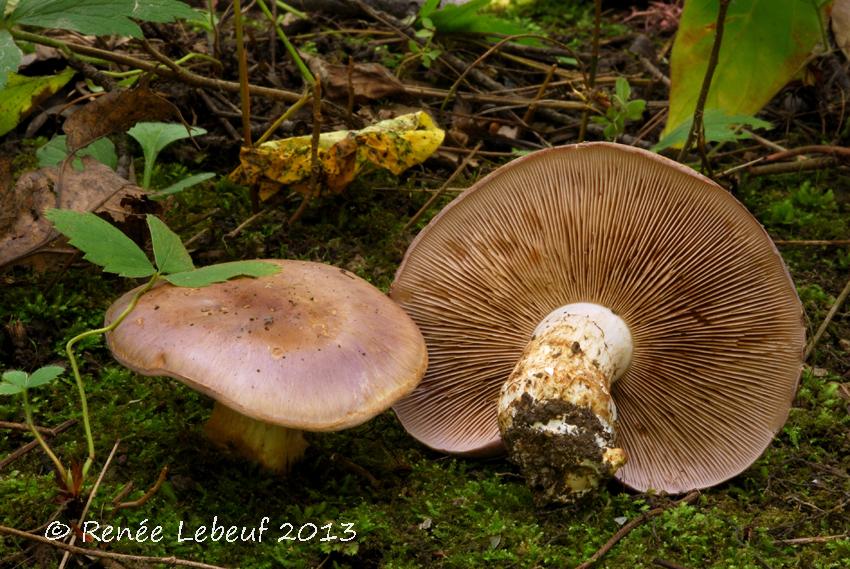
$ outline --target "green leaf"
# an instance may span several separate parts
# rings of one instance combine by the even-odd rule
[[[241,276],[258,277],[276,274],[281,269],[277,265],[261,261],[239,261],[207,266],[191,271],[167,275],[163,277],[175,286],[183,287],[200,288],[218,282],[226,281],[232,278]]]
[[[93,142],[76,153],[77,158],[73,163],[73,167],[78,171],[83,171],[83,165],[79,157],[90,156],[114,170],[117,165],[117,156],[114,145],[109,139],[104,137]],[[58,165],[68,156],[65,134],[54,137],[36,151],[39,167]]]
[[[150,196],[154,199],[158,199],[176,193],[207,180],[215,177],[215,173],[209,172],[204,172],[187,177],[161,190]]]
[[[49,209],[45,215],[64,236],[68,237],[70,243],[84,253],[84,258],[93,263],[103,267],[106,272],[116,273],[125,277],[145,277],[156,273],[155,269],[143,252],[132,240],[115,227],[91,212],[79,212],[71,210]]]
[[[52,381],[64,372],[64,368],[60,366],[44,366],[32,373],[29,377],[27,383],[27,388],[39,387]]]
[[[65,85],[75,74],[75,70],[69,69],[56,75],[28,77],[19,75],[15,73],[8,73],[6,86],[0,92],[0,137],[16,127],[24,117],[30,113],[41,100],[55,93]]]
[[[142,30],[130,18],[161,22],[168,22],[178,18],[191,18],[196,14],[186,5],[176,0],[146,0],[142,2],[137,0],[21,0],[11,16],[13,23],[29,25],[45,28],[57,28],[77,31],[84,34],[99,35],[121,35],[142,38]]]
[[[22,60],[22,53],[14,41],[10,33],[4,29],[0,29],[0,89],[5,87],[9,74],[15,72],[19,67]]]
[[[819,13],[811,3],[799,0],[734,0],[728,9],[718,62],[705,107],[722,110],[727,116],[754,115],[786,84],[799,72],[821,38]],[[693,114],[704,78],[713,41],[719,0],[689,0],[685,3],[671,56],[671,85],[668,121],[662,136],[662,140]]]
[[[419,18],[425,18],[427,17],[436,10],[439,4],[440,0],[425,0],[422,5],[419,12]]]
[[[625,104],[628,102],[631,96],[631,90],[630,86],[628,82],[625,78],[621,77],[617,77],[615,84],[615,92],[617,97],[619,97],[622,103]]]
[[[763,128],[768,129],[772,128],[772,124],[752,116],[742,115],[729,116],[719,109],[707,109],[704,113],[703,121],[705,141],[718,142],[731,141],[749,138],[749,134],[739,131],[740,127],[745,126],[752,128]],[[674,128],[651,149],[656,152],[671,147],[678,147],[684,144],[691,128],[693,120],[692,116],[686,118],[683,122]]]
[[[628,102],[625,107],[626,118],[630,120],[635,120],[640,119],[645,109],[646,101],[641,99],[637,99]]]
[[[527,34],[532,32],[530,27],[489,14],[479,12],[490,4],[490,0],[472,0],[460,5],[449,4],[438,10],[431,12],[429,16],[435,29],[441,34],[488,34],[500,36]],[[520,40],[521,43],[540,43],[535,40]]]
[[[2,377],[3,381],[11,385],[16,386],[21,388],[25,388],[26,386],[28,375],[27,373],[19,370],[10,370],[3,373]]]
[[[206,134],[206,130],[199,127],[191,127],[187,129],[184,125],[176,123],[150,122],[140,122],[126,132],[140,144],[145,158],[145,166],[142,187],[150,188],[150,181],[155,163],[159,153],[170,144],[178,140]]]
[[[194,270],[194,265],[190,255],[183,245],[179,236],[175,233],[163,222],[154,215],[148,214],[147,221],[151,236],[154,255],[157,267],[161,273],[180,273]]]

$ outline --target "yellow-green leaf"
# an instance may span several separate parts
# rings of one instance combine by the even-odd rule
[[[382,121],[358,131],[338,131],[323,133],[319,138],[318,158],[321,168],[323,186],[333,192],[340,192],[367,166],[382,168],[397,174],[427,159],[443,141],[444,131],[436,126],[430,116],[422,111]],[[311,135],[266,142],[254,148],[243,148],[240,156],[242,180],[251,185],[259,185],[262,199],[270,197],[282,186],[289,186],[298,191],[307,192],[311,170]]]
[[[0,92],[0,137],[16,127],[35,107],[39,102],[55,93],[65,85],[75,74],[75,70],[69,69],[56,75],[28,77],[19,75],[15,73],[9,73],[6,85]]]
[[[822,38],[818,12],[814,2],[805,0],[733,0],[728,9],[718,62],[705,108],[718,109],[728,116],[756,114],[775,94],[797,74]],[[703,81],[714,39],[719,0],[688,0],[685,4],[671,57],[671,85],[669,115],[662,139],[693,114]]]

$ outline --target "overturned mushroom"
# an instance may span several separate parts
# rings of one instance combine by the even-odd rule
[[[418,323],[429,347],[429,369],[419,387],[393,407],[407,430],[424,444],[445,452],[478,456],[508,451],[543,501],[567,501],[588,491],[612,472],[629,487],[679,493],[720,483],[744,470],[762,453],[786,419],[798,381],[804,337],[801,305],[783,262],[763,228],[728,192],[687,168],[646,151],[607,143],[591,143],[542,151],[516,160],[480,181],[444,209],[415,239],[398,271],[390,294]]]
[[[307,445],[300,431],[334,431],[356,426],[383,411],[417,384],[428,362],[423,339],[412,321],[399,307],[371,285],[348,271],[319,263],[273,260],[282,269],[274,275],[253,279],[239,279],[196,289],[178,288],[164,283],[144,295],[130,316],[106,337],[115,359],[140,374],[171,376],[217,400],[207,428],[209,436],[274,470],[284,471],[302,455]],[[107,324],[122,311],[133,294],[133,290],[116,301],[106,314]]]

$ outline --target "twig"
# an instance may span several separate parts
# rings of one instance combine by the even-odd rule
[[[529,98],[481,93],[459,92],[454,95],[464,100],[480,103],[492,103],[502,105],[512,105],[526,107],[531,102]],[[536,106],[541,109],[547,109],[571,111],[593,110],[593,107],[583,102],[552,99],[541,99],[536,102]],[[415,85],[404,85],[404,93],[415,97],[437,98],[444,98],[450,94],[448,90]],[[504,88],[498,90],[505,92]]]
[[[237,141],[242,140],[238,132],[226,117],[225,117],[209,95],[202,89],[195,89],[196,93],[201,97],[207,107],[216,117],[219,122],[232,138]]]
[[[168,473],[168,466],[164,466],[161,470],[156,482],[147,490],[143,496],[138,499],[120,503],[115,506],[115,510],[126,508],[130,508],[139,507],[143,505],[153,497],[159,490],[165,481]]]
[[[246,228],[270,211],[270,207],[266,207],[258,212],[253,214],[242,222],[236,228],[224,235],[224,239],[232,239],[236,237]],[[187,241],[186,245],[188,245]]]
[[[657,565],[666,569],[688,569],[682,565],[658,558],[653,559],[653,564]]]
[[[94,484],[83,509],[78,519],[77,525],[81,527],[95,497],[105,475],[112,461],[120,443],[120,439],[117,439],[106,460]],[[57,569],[64,569],[71,554],[66,550]],[[76,541],[77,535],[73,533],[68,545],[74,545]]]
[[[14,451],[1,461],[0,462],[0,470],[1,470],[13,462],[38,446],[38,441],[33,440]],[[78,421],[75,419],[70,419],[56,427],[45,432],[46,436],[53,437],[68,429]]]
[[[820,157],[801,161],[781,162],[771,164],[757,165],[751,166],[745,170],[751,175],[757,176],[766,175],[775,175],[793,173],[797,173],[805,171],[819,170],[836,165],[838,161],[832,157]]]
[[[29,432],[30,430],[29,426],[24,423],[10,422],[4,421],[0,421],[0,429],[6,429],[20,431],[24,431]],[[49,434],[53,434],[53,429],[45,427],[37,426],[37,430],[42,433]]]
[[[313,127],[311,141],[311,169],[308,192],[303,198],[297,209],[287,221],[287,225],[290,226],[297,222],[307,207],[312,198],[319,195],[319,185],[321,169],[321,165],[318,159],[318,152],[322,120],[321,111],[321,107],[318,103],[321,99],[321,79],[317,76],[313,86]]]
[[[0,534],[4,534],[25,539],[54,547],[74,554],[119,561],[131,561],[144,563],[161,564],[169,566],[181,566],[199,569],[225,569],[224,567],[188,560],[180,559],[172,556],[168,557],[161,557],[134,555],[114,553],[90,548],[86,548],[70,545],[26,532],[18,529],[0,525]]]
[[[406,231],[413,226],[449,186],[459,174],[463,171],[480,148],[484,142],[479,141],[477,145],[465,156],[461,163],[443,184],[427,201],[405,225],[402,231]]]
[[[522,123],[529,124],[534,114],[538,102],[546,91],[549,86],[552,79],[557,68],[557,64],[553,64],[550,68],[543,82],[540,86],[534,98],[522,118]]]
[[[843,289],[834,302],[820,326],[807,345],[804,354],[804,362],[810,356],[814,348],[820,340],[826,329],[829,324],[838,310],[850,294],[850,280],[848,280]]]
[[[843,246],[850,245],[850,240],[774,240],[775,245],[796,246]]]
[[[774,161],[783,160],[788,158],[811,153],[827,154],[837,158],[850,159],[850,148],[830,145],[809,145],[785,150],[769,155],[764,159],[767,161]]]
[[[715,29],[715,36],[707,67],[693,116],[692,124],[687,139],[678,156],[678,161],[682,162],[693,142],[697,140],[698,146],[705,147],[699,144],[700,140],[704,141],[703,119],[704,109],[714,73],[718,63],[720,48],[724,29],[726,14],[731,0],[720,0]],[[703,166],[708,167],[707,160],[702,151]]]
[[[669,89],[671,86],[671,81],[647,56],[639,56],[639,60],[643,67],[656,79],[660,81]]]
[[[595,0],[594,25],[594,29],[592,45],[592,50],[589,75],[587,83],[588,96],[592,99],[594,93],[599,56],[599,43],[601,28],[601,8],[602,0]],[[578,138],[578,142],[583,142],[585,138],[589,119],[590,109],[585,109],[582,114]]]
[[[595,553],[586,561],[579,565],[574,569],[587,569],[593,565],[630,532],[650,519],[662,513],[669,508],[678,506],[682,504],[692,504],[699,496],[699,491],[693,491],[680,500],[668,506],[652,509],[633,519],[628,522],[619,530]]]
[[[843,534],[825,536],[820,536],[797,538],[777,540],[774,543],[786,545],[802,545],[816,543],[823,543],[848,538],[849,534],[845,533]]]

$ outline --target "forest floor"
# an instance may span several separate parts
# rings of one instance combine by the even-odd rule
[[[89,519],[126,528],[163,526],[161,542],[124,540],[99,546],[103,552],[181,558],[218,566],[257,569],[268,567],[575,567],[589,558],[629,521],[653,511],[594,565],[609,568],[673,567],[732,569],[850,569],[850,302],[837,310],[806,364],[788,421],[762,457],[738,477],[700,493],[691,503],[674,503],[681,498],[635,493],[612,481],[577,506],[537,508],[516,467],[507,461],[452,458],[429,450],[407,435],[390,410],[356,429],[311,435],[308,455],[286,478],[271,474],[208,443],[202,430],[213,402],[173,379],[138,376],[114,362],[101,338],[80,347],[100,469],[116,442],[118,447],[89,510]],[[441,111],[442,99],[407,95],[352,105],[367,124],[382,111],[428,110],[450,135],[438,156],[398,177],[378,171],[365,175],[339,194],[314,197],[295,224],[287,223],[303,198],[295,194],[278,196],[263,206],[265,213],[235,235],[227,235],[253,214],[247,190],[220,178],[160,201],[164,219],[187,241],[198,264],[248,258],[285,258],[318,261],[346,268],[386,291],[409,243],[426,222],[464,188],[513,157],[544,145],[577,142],[582,112],[557,109],[568,120],[554,127],[544,118],[532,118],[529,133],[519,129],[516,114],[470,100]],[[836,160],[816,170],[775,173],[743,169],[720,179],[777,240],[803,303],[810,339],[846,284],[850,270],[850,246],[782,244],[794,240],[845,240],[850,238],[850,172]],[[100,326],[108,304],[133,285],[78,259],[46,271],[19,266],[0,273],[0,358],[4,368],[31,369],[63,361],[65,342],[82,331]],[[447,90],[458,74],[435,62],[429,70],[412,60],[390,28],[367,17],[321,16],[291,24],[287,31],[299,48],[340,64],[382,62],[411,83]],[[626,122],[623,142],[657,141],[667,90],[629,49],[637,40],[648,45],[662,74],[674,30],[643,18],[627,19],[628,9],[604,13],[597,81],[609,93],[617,76],[628,76],[634,97],[649,101],[642,119]],[[28,432],[0,428],[0,524],[42,534],[49,521],[67,519],[73,505],[60,500],[49,460],[37,449],[11,461],[4,458],[32,440]],[[225,175],[238,164],[239,141],[222,124],[240,131],[238,94],[228,94],[230,108],[216,114],[199,102],[194,88],[162,79],[153,85],[211,134],[168,149],[154,174],[155,185],[206,169]],[[787,148],[825,141],[846,147],[850,132],[840,115],[840,97],[817,82],[791,84],[759,115],[776,126],[762,135]],[[520,9],[514,16],[532,21],[585,58],[593,37],[593,3],[567,4],[551,1]],[[517,63],[518,54],[505,53],[480,67],[515,91],[531,98],[554,62],[573,72],[564,54],[522,54],[539,66]],[[78,417],[79,400],[68,377],[31,395],[35,422],[49,428]],[[252,79],[298,91],[301,78],[278,44],[276,74],[266,62],[270,33],[258,23],[251,31]],[[0,567],[56,567],[62,552],[50,546],[7,537],[0,539]],[[200,525],[259,526],[266,516],[271,527],[262,542],[182,541]],[[711,157],[717,173],[773,151],[753,139],[722,145]],[[172,58],[205,35],[172,25],[150,25],[145,33]],[[18,171],[34,164],[34,150],[52,134],[48,125],[31,138],[12,133]],[[59,456],[84,458],[85,444],[79,423],[50,439]],[[348,526],[357,533],[350,541],[292,540],[310,522],[320,528],[328,523],[340,537]],[[124,501],[141,498],[167,464],[168,472],[162,487],[140,506],[115,509],[115,498],[128,483],[134,484]],[[480,141],[485,144],[411,228],[404,227]],[[486,51],[485,43],[446,39],[449,50],[469,63]],[[256,98],[254,111],[259,132],[286,107]],[[310,134],[310,108],[285,123],[280,136]],[[73,566],[148,567],[151,562],[97,560],[76,555]],[[0,420],[24,421],[17,398],[0,399]],[[568,80],[546,97],[570,96]],[[326,130],[346,127],[342,118],[330,118]],[[235,57],[223,72],[236,81]],[[602,139],[601,131],[591,127],[586,139]],[[230,31],[220,39],[230,49]]]

